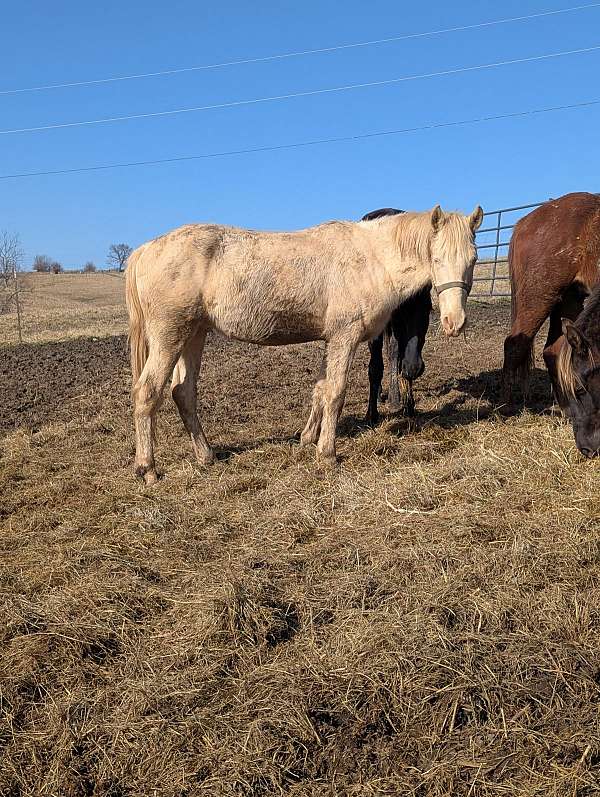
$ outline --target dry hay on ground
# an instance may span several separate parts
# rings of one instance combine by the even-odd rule
[[[427,345],[427,373],[419,383],[417,422],[390,419],[373,432],[360,425],[366,406],[365,351],[356,360],[341,433],[339,473],[320,472],[293,439],[305,418],[319,355],[319,346],[266,350],[212,340],[207,350],[201,394],[206,428],[223,454],[220,463],[206,470],[196,468],[170,400],[159,418],[158,457],[167,477],[154,489],[144,489],[131,479],[132,445],[124,338],[51,344],[0,351],[0,372],[6,388],[0,397],[1,459],[0,794],[123,797],[402,795],[428,796],[595,795],[600,788],[600,562],[598,465],[578,458],[569,427],[543,409],[548,396],[544,374],[534,372],[536,411],[506,419],[492,411],[508,308],[473,304],[474,325],[466,342],[447,343],[433,333]]]

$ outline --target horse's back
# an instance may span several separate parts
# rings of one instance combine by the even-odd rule
[[[594,253],[600,254],[600,196],[584,192],[577,192],[546,202],[518,221],[513,232],[509,254],[512,268],[529,268],[537,263],[548,269],[563,269],[574,280],[580,270],[584,270],[582,276],[588,276],[586,269],[589,259],[594,257]]]
[[[348,222],[332,222],[293,232],[265,232],[212,224],[186,225],[157,238],[137,250],[134,256],[140,289],[146,303],[155,307],[159,315],[196,319],[228,336],[265,345],[301,342],[326,337],[330,323],[348,322],[357,302],[349,301],[344,285],[353,285],[352,275],[360,266],[359,250],[355,250],[352,239],[355,226]]]

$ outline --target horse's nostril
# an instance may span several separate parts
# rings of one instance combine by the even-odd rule
[[[585,458],[593,458],[597,456],[599,452],[588,448],[581,448],[580,451]]]

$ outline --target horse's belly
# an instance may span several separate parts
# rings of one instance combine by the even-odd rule
[[[223,334],[234,339],[266,346],[274,346],[308,342],[322,338],[324,330],[320,319],[305,314],[301,315],[285,313],[259,311],[255,310],[254,313],[242,314],[233,313],[219,314],[213,319],[216,327]]]

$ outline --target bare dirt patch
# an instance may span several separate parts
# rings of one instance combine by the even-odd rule
[[[334,473],[315,469],[313,452],[299,450],[295,437],[305,418],[319,358],[319,345],[270,350],[212,340],[207,347],[200,392],[205,427],[222,455],[214,468],[197,469],[170,399],[160,415],[157,453],[165,478],[152,490],[131,479],[132,439],[124,338],[78,341],[0,350],[0,562],[0,794],[192,797],[199,795],[417,795],[421,796],[596,795],[600,754],[600,493],[597,464],[577,457],[569,427],[548,412],[549,392],[543,371],[534,372],[534,410],[507,419],[496,412],[498,375],[509,310],[505,304],[472,303],[473,325],[466,342],[448,343],[433,333],[426,347],[427,370],[417,392],[419,415],[414,423],[390,418],[374,431],[361,425],[366,406],[366,352],[357,356],[341,429],[342,468]]]

